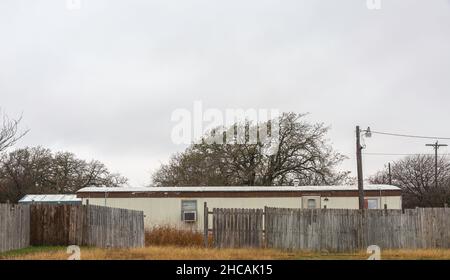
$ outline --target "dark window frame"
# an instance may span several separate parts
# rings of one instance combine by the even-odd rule
[[[181,221],[186,222],[194,222],[192,221],[186,221],[184,218],[184,213],[187,212],[195,212],[195,218],[196,216],[195,223],[198,219],[198,211],[197,209],[198,205],[197,200],[187,199],[189,200],[181,200]],[[189,205],[185,205],[191,203],[195,204],[195,206]]]

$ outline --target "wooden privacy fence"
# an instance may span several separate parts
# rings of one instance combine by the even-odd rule
[[[51,205],[38,204],[34,205],[30,205],[31,215],[30,241],[31,245],[73,245],[120,248],[137,247],[144,247],[145,240],[144,229],[144,219],[142,211],[138,211],[89,205]]]
[[[213,239],[217,247],[261,247],[263,244],[263,209],[229,209],[213,208]]]
[[[349,252],[364,249],[371,245],[377,245],[384,249],[406,248],[410,249],[425,248],[450,248],[450,208],[424,208],[401,210],[367,210],[335,209],[297,209],[270,208],[246,210],[238,209],[213,209],[213,235],[215,247],[233,247],[248,246],[287,249],[310,250],[316,251],[325,250],[339,252]],[[249,236],[256,241],[249,241],[242,236]],[[248,218],[256,215],[258,218]]]
[[[290,209],[265,208],[265,228],[266,246],[270,248],[295,249],[306,250],[320,250],[324,249],[332,251],[351,251],[358,248],[363,249],[364,230],[362,220],[362,213],[358,210],[336,209],[325,210],[319,209],[303,209],[305,210]]]
[[[0,204],[0,252],[24,248],[30,246],[30,215],[29,206],[25,205]]]

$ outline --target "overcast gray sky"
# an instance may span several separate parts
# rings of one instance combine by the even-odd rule
[[[23,126],[31,131],[17,146],[43,146],[58,150],[70,151],[85,159],[97,159],[106,163],[111,170],[119,172],[130,178],[130,185],[137,186],[150,183],[150,174],[174,152],[183,150],[186,146],[173,144],[171,140],[171,114],[177,107],[192,110],[194,100],[200,100],[205,108],[270,108],[309,114],[308,119],[332,125],[329,137],[335,148],[349,157],[340,168],[352,171],[356,170],[354,128],[358,124],[379,131],[450,137],[450,2],[446,0],[381,0],[381,10],[368,10],[365,0],[219,1],[157,0],[81,0],[81,10],[67,10],[65,0],[1,0],[0,5],[0,106],[10,117],[23,113]],[[366,141],[368,153],[428,153],[433,151],[423,145],[433,140],[411,139],[375,135]],[[366,156],[364,160],[364,175],[369,175],[400,156]]]

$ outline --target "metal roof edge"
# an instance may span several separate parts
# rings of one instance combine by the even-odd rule
[[[346,186],[300,186],[296,187],[292,186],[178,186],[168,187],[170,186],[162,187],[88,187],[78,190],[77,193],[100,192],[129,192],[133,193],[150,192],[257,192],[282,192],[305,191],[353,191],[357,190],[357,186],[353,185]],[[364,190],[379,191],[395,191],[402,190],[398,187],[389,185],[376,185],[368,184],[364,186]]]

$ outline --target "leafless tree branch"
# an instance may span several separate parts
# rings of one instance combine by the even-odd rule
[[[28,133],[29,130],[21,131],[19,131],[19,125],[22,119],[22,116],[16,119],[11,119],[5,114],[3,114],[2,119],[2,125],[0,129],[0,152],[4,151],[8,148],[12,146],[24,136]]]

